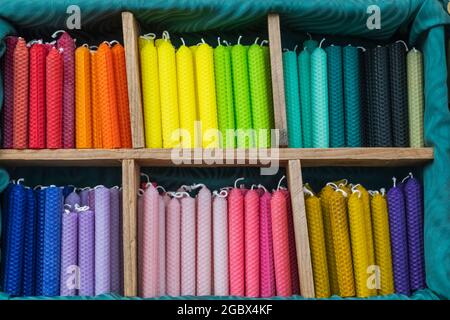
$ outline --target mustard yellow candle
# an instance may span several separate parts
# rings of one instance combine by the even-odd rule
[[[177,81],[176,64],[175,49],[168,39],[164,39],[159,45],[159,47],[157,42],[158,65],[160,92],[161,114],[162,134],[163,148],[172,148],[179,147],[179,141],[178,130],[180,125],[179,120]]]
[[[217,117],[216,94],[215,89],[214,66],[213,51],[212,47],[205,43],[201,43],[195,51],[195,69],[197,89],[199,117],[202,127],[202,144],[203,148],[218,148],[219,146],[218,126]]]
[[[158,54],[153,40],[147,39],[144,44],[140,52],[142,85],[143,105],[144,119],[145,139],[147,148],[162,148],[161,110],[160,97],[160,90],[158,68]]]
[[[177,74],[178,92],[180,119],[180,127],[183,131],[181,134],[181,146],[184,148],[193,148],[195,139],[194,136],[194,129],[196,118],[196,98],[194,74],[194,65],[192,51],[187,46],[183,45],[176,51]]]

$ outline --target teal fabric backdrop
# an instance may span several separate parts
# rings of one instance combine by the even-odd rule
[[[0,3],[0,56],[4,50],[3,37],[15,33],[31,38],[43,38],[47,41],[56,29],[64,29],[66,20],[70,16],[66,12],[68,6],[76,4],[80,7],[82,29],[71,32],[78,38],[78,44],[85,42],[93,44],[101,40],[121,39],[121,11],[128,10],[135,12],[144,32],[168,30],[175,36],[182,35],[191,43],[197,43],[203,36],[208,41],[214,41],[218,35],[232,42],[236,41],[238,35],[243,35],[244,42],[253,42],[255,36],[267,37],[266,16],[267,12],[277,12],[281,14],[283,45],[291,48],[305,38],[305,31],[311,32],[316,39],[325,34],[330,41],[361,44],[369,46],[387,42],[393,39],[405,39],[410,46],[416,46],[424,51],[425,83],[425,138],[427,146],[435,147],[435,161],[423,168],[410,168],[420,176],[423,174],[425,189],[425,253],[428,290],[416,293],[412,299],[427,299],[450,298],[450,113],[448,109],[447,75],[445,57],[444,26],[450,24],[450,18],[445,11],[448,0],[326,0],[304,1],[269,0],[265,1],[209,0],[99,0],[95,1],[87,0],[18,0]],[[365,182],[376,186],[389,184],[391,175],[403,176],[408,167],[400,170],[349,168],[323,168],[319,169],[305,169],[305,177],[317,185],[328,178],[352,176],[356,179],[378,178]],[[83,183],[92,183],[93,179],[102,182],[105,176],[108,183],[117,183],[116,171],[93,170],[83,173],[83,169],[59,169],[59,176],[53,174],[56,180],[67,183],[76,175],[81,175]],[[381,10],[381,29],[369,30],[366,26],[368,5],[377,5]],[[12,176],[20,175],[28,177],[31,181],[48,176],[41,170],[19,169],[11,171]],[[180,173],[178,169],[167,170],[159,178],[175,181]],[[221,170],[212,172],[202,171],[204,181],[214,181]],[[0,191],[4,189],[9,178],[5,170],[0,169]],[[109,295],[97,297],[115,299],[120,297]],[[198,171],[192,170],[187,176],[197,176]],[[393,295],[384,298],[391,299],[404,297]],[[237,177],[242,171],[234,171]],[[2,89],[0,85],[0,100],[2,97]]]

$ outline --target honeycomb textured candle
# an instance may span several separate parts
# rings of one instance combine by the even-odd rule
[[[102,129],[101,111],[100,104],[98,87],[97,52],[95,51],[90,51],[91,69],[90,68],[91,75],[91,91],[92,113],[92,132],[93,148],[103,148]]]
[[[312,148],[312,126],[311,119],[312,121],[311,98],[311,82],[310,78],[311,70],[311,55],[308,50],[304,49],[298,56],[298,68],[299,76],[300,94],[301,104],[302,126],[303,143],[305,148]]]
[[[227,296],[229,293],[229,286],[228,241],[228,226],[227,199],[221,196],[216,196],[213,200],[213,263],[214,281],[213,285],[214,289],[214,295],[219,296]]]
[[[311,99],[312,121],[312,147],[317,148],[329,148],[329,123],[328,104],[327,69],[327,59],[326,52],[321,48],[316,48],[311,55]]]
[[[78,265],[78,216],[77,212],[70,210],[66,210],[62,214],[62,225],[61,258],[61,273],[60,296],[76,296],[76,281],[72,281],[72,267]]]
[[[92,296],[95,294],[94,279],[94,272],[95,264],[94,259],[95,243],[94,236],[95,238],[94,225],[94,213],[88,206],[84,206],[82,210],[78,209],[78,262],[80,270],[80,284],[78,292],[79,296]]]
[[[175,54],[175,49],[169,41],[163,40],[157,48],[159,77],[162,126],[162,139],[164,148],[172,148],[180,146],[177,132],[180,126],[179,119],[178,94],[177,87],[176,59]]]
[[[7,149],[9,148],[13,148],[13,120],[14,98],[14,52],[18,39],[17,37],[10,36],[5,38],[6,51],[4,57],[4,100],[2,112],[3,112],[2,122],[3,134],[3,148]]]
[[[298,75],[297,58],[295,51],[287,51],[283,53],[283,66],[285,86],[286,104],[289,148],[302,148],[302,137],[301,118]]]
[[[240,44],[232,46],[231,52],[232,66],[233,83],[234,101],[236,118],[237,140],[237,148],[247,148],[253,146],[253,137],[251,131],[248,129],[252,129],[251,104],[249,89],[248,67],[247,48]]]
[[[103,148],[112,149],[121,147],[121,141],[119,125],[119,117],[118,113],[116,88],[114,74],[114,64],[111,49],[107,43],[102,43],[97,51],[96,64],[98,79],[98,91],[101,114],[102,140]]]
[[[228,211],[229,219],[228,217],[229,235],[229,261],[230,283],[230,295],[235,296],[244,296],[245,292],[244,273],[245,268],[244,237],[244,199],[242,191],[237,188],[235,188],[230,191],[228,198]]]
[[[212,285],[212,228],[212,205],[211,192],[204,186],[199,192],[197,196],[197,278],[197,295],[202,296],[211,295]]]
[[[423,60],[422,53],[414,48],[407,54],[408,96],[409,126],[410,146],[418,148],[424,146],[423,127],[424,98],[423,79]]]
[[[120,44],[115,44],[111,51],[113,58],[114,71],[115,87],[117,99],[117,106],[119,118],[119,126],[121,145],[122,148],[131,148],[132,146],[130,115],[129,106],[127,81],[125,59],[125,52],[124,47]]]
[[[320,199],[314,195],[305,195],[305,203],[308,226],[308,232],[311,250],[311,255],[313,271],[315,293],[317,298],[325,298],[330,296],[330,290],[328,270],[326,250],[325,238],[322,213]]]
[[[236,143],[234,134],[235,124],[234,104],[232,75],[231,64],[231,49],[227,46],[218,45],[214,50],[214,58],[216,90],[218,124],[220,132],[222,136],[222,147],[227,148],[234,148]],[[227,135],[227,130],[233,130],[233,135],[229,137]]]
[[[32,45],[29,52],[30,54],[29,58],[30,68],[30,85],[29,92],[30,96],[29,113],[29,149],[40,149],[45,148],[45,71],[45,67],[47,51],[44,44],[40,43],[37,43]]]
[[[26,188],[26,212],[24,230],[25,236],[24,234],[23,271],[23,286],[22,290],[24,296],[31,296],[35,294],[36,251],[36,232],[37,210],[37,204],[35,191],[30,188]]]
[[[260,282],[261,296],[262,298],[275,296],[276,292],[275,281],[275,274],[273,256],[273,249],[271,215],[271,209],[270,204],[271,200],[271,196],[270,192],[265,192],[260,198],[260,269],[261,275]]]
[[[181,296],[191,296],[196,294],[196,202],[194,198],[187,196],[180,199],[181,209]]]
[[[180,296],[180,289],[180,225],[181,221],[179,200],[174,198],[169,201],[167,212],[167,218],[166,239],[167,243],[166,252],[166,285],[167,295],[172,296]]]
[[[260,45],[254,44],[248,48],[248,55],[249,77],[251,101],[252,125],[255,132],[255,147],[266,148],[271,146],[271,138],[270,131],[271,127],[270,118],[270,111],[269,92],[272,88],[267,86],[268,83],[267,78],[267,70],[268,66],[265,59],[264,50]],[[297,62],[295,56],[295,64]],[[297,77],[298,77],[297,72],[295,72]],[[298,92],[298,85],[297,87],[297,94]]]
[[[196,111],[196,96],[194,74],[194,62],[192,52],[188,47],[183,45],[176,52],[177,77],[180,121],[180,129],[182,129],[181,136],[181,146],[184,148],[193,148],[195,139],[194,132],[195,122],[197,118]]]
[[[381,194],[377,193],[371,199],[372,220],[375,252],[375,260],[380,269],[380,286],[378,293],[381,295],[393,294],[394,290],[393,273],[392,268],[397,266],[396,261],[393,261],[391,257],[391,247],[393,255],[394,253],[396,244],[393,243],[394,239],[390,235],[389,228],[391,224],[389,220],[391,219],[388,215],[386,199]],[[388,200],[390,196],[388,192]]]
[[[85,46],[81,46],[75,50],[75,102],[76,116],[75,120],[76,134],[76,148],[93,148],[92,139],[92,116],[91,93],[91,65],[89,49]]]
[[[144,120],[146,148],[162,148],[161,110],[160,99],[160,90],[158,64],[158,53],[153,41],[149,41],[140,51],[141,70]]]
[[[62,133],[62,121],[63,89],[63,61],[59,50],[53,47],[48,54],[46,60],[46,141],[47,148],[54,149],[63,148]]]
[[[215,148],[219,147],[218,130],[217,114],[216,97],[214,75],[214,70],[213,49],[207,44],[204,43],[199,45],[195,52],[195,70],[197,88],[198,102],[199,117],[202,127],[202,144],[203,148]]]
[[[14,101],[13,122],[13,147],[16,149],[24,149],[28,147],[28,117],[29,89],[29,53],[24,38],[19,38],[14,51],[14,92],[13,96]]]
[[[259,297],[260,293],[260,256],[259,239],[260,235],[259,224],[259,196],[256,190],[249,190],[244,197],[244,204],[245,212],[244,216],[245,230],[245,263],[246,297]]]
[[[95,207],[95,295],[109,293],[111,288],[110,277],[110,268],[111,262],[110,247],[111,243],[110,228],[110,191],[105,187],[99,186],[94,189]]]

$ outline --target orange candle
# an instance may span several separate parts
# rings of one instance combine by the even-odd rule
[[[91,92],[92,114],[92,140],[93,148],[102,148],[103,146],[101,126],[101,114],[99,98],[98,91],[98,85],[97,62],[97,51],[90,51],[91,69]]]
[[[76,148],[92,148],[92,122],[91,89],[91,70],[90,63],[91,65],[89,48],[85,45],[76,49],[75,54],[75,102],[76,116],[75,120],[76,134]]]

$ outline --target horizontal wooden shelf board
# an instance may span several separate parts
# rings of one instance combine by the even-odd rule
[[[0,150],[0,165],[12,166],[120,166],[123,160],[135,160],[144,166],[224,166],[266,166],[276,160],[283,164],[290,160],[301,160],[304,167],[319,166],[405,166],[423,164],[433,159],[433,148],[340,148],[318,149],[303,149],[281,148],[279,149],[160,149],[88,149],[28,150]]]

